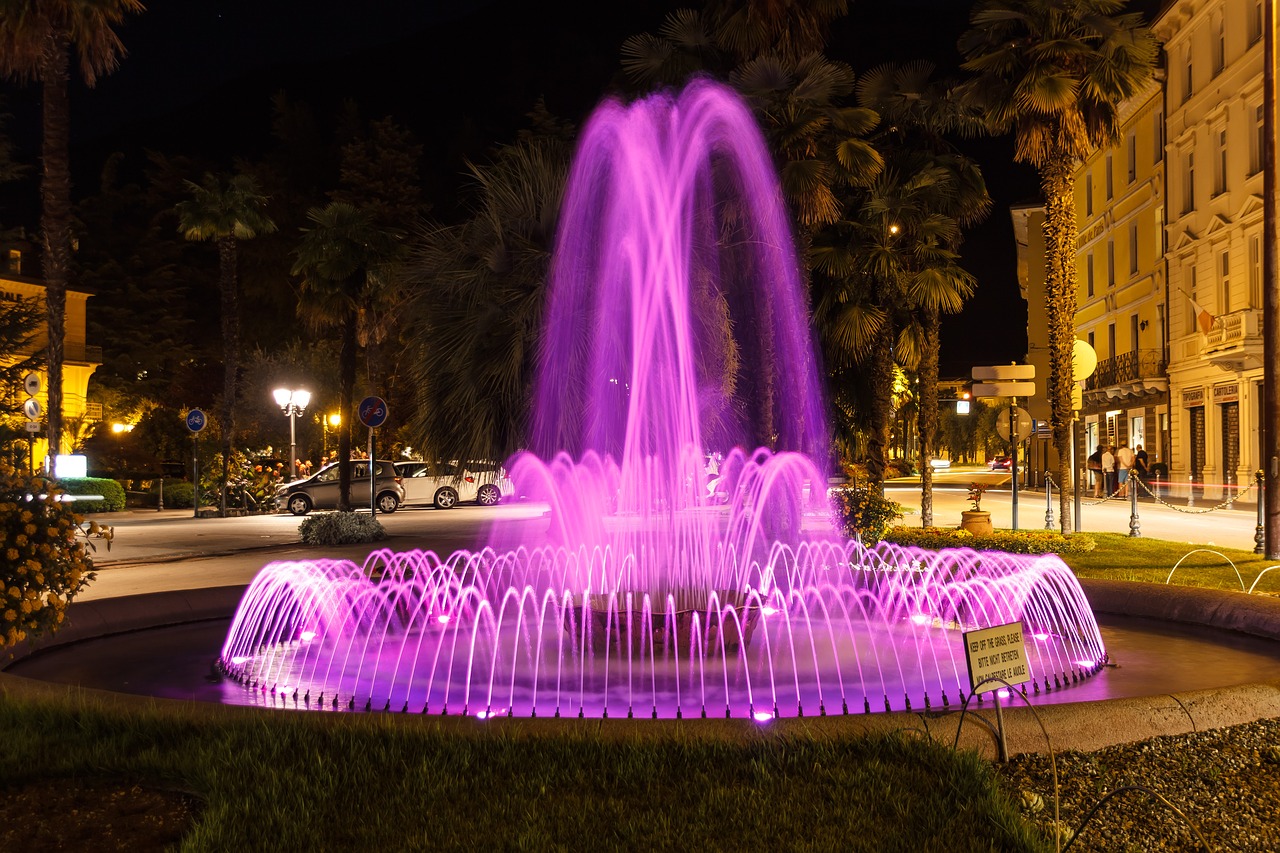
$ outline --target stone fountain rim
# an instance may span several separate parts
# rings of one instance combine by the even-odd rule
[[[1093,750],[1163,735],[1176,735],[1280,716],[1280,679],[1227,687],[1129,698],[1003,709],[1010,754],[1046,751],[1043,723],[1055,749]],[[912,729],[950,745],[955,740],[960,711],[898,712],[778,719],[763,727],[749,720],[501,719],[482,722],[473,718],[387,714],[382,716],[459,735],[477,735],[492,729],[532,736],[583,735],[608,739],[702,739],[740,741],[775,736],[798,736],[837,739]],[[1087,598],[1096,612],[1223,629],[1280,641],[1280,598],[1236,592],[1125,581],[1080,579]],[[120,633],[229,617],[246,587],[239,585],[151,593],[75,602],[68,612],[68,623],[59,633],[38,644],[26,643],[12,650],[3,667],[39,651]],[[0,695],[37,698],[78,697],[121,710],[153,708],[194,715],[293,714],[287,710],[170,699],[54,684],[0,671]],[[963,725],[960,744],[994,758],[994,739],[983,724]],[[359,713],[314,715],[340,725],[362,717]],[[969,712],[993,723],[995,710],[989,705]]]

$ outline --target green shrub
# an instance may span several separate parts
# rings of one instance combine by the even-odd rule
[[[39,476],[29,476],[0,461],[0,650],[10,647],[28,637],[56,631],[63,622],[67,605],[94,577],[91,551],[97,547],[86,540],[91,537],[106,539],[109,544],[112,531],[92,522],[86,528],[72,504],[61,500],[59,486]]]
[[[881,538],[891,543],[937,550],[956,547],[1024,554],[1079,554],[1091,552],[1096,546],[1095,539],[1085,534],[1077,533],[1066,536],[1054,531],[1023,531],[997,530],[990,534],[975,535],[963,529],[949,528],[917,528],[896,526],[889,529]]]
[[[914,475],[917,472],[914,464],[911,460],[902,458],[893,458],[886,461],[885,478],[894,478]]]
[[[123,511],[126,505],[125,490],[119,482],[111,479],[85,477],[87,478],[62,478],[58,480],[58,487],[69,495],[102,495],[100,500],[74,500],[75,510],[80,513]]]
[[[864,545],[872,545],[881,540],[893,519],[901,517],[903,512],[902,506],[869,489],[857,487],[833,489],[831,493],[832,501],[843,534],[851,538],[859,538]]]
[[[372,515],[353,512],[333,512],[312,515],[304,519],[299,528],[301,539],[304,544],[327,546],[375,542],[387,538],[387,533],[381,524]]]
[[[194,508],[194,487],[190,482],[176,479],[165,479],[164,484],[163,499],[166,508]],[[158,488],[153,487],[153,491],[158,492]]]

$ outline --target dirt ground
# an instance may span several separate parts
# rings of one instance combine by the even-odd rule
[[[189,794],[154,789],[122,782],[67,780],[42,780],[34,783],[0,788],[0,851],[159,851],[176,846],[191,827],[201,802]]]

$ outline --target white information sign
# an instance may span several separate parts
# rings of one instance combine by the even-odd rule
[[[1024,683],[1030,680],[1022,623],[1016,622],[963,633],[971,690],[976,690],[979,684],[991,678],[999,678],[1012,685]]]

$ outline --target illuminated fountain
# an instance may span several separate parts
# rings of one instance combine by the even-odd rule
[[[563,205],[540,360],[530,452],[507,466],[522,494],[549,506],[545,535],[499,528],[479,552],[376,554],[363,566],[328,559],[267,565],[244,594],[218,665],[266,702],[304,707],[524,716],[791,716],[948,705],[968,687],[960,631],[1017,621],[1025,627],[1035,691],[1056,689],[1098,670],[1105,658],[1098,630],[1075,580],[1058,558],[862,546],[835,535],[822,474],[828,440],[802,285],[773,167],[749,111],[728,89],[697,81],[678,96],[655,95],[629,106],[606,101],[585,128]],[[784,451],[742,451],[765,442]],[[708,451],[721,462],[709,472]]]

